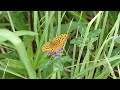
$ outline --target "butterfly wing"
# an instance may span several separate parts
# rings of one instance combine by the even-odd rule
[[[50,46],[50,41],[46,43],[45,43],[42,48],[43,53],[44,52],[49,51],[51,47],[50,48],[51,44]]]
[[[68,38],[68,35],[66,34],[62,34],[60,35],[52,40],[54,41],[52,42],[56,42],[56,45],[54,47],[54,52],[55,52],[62,48],[65,42]]]

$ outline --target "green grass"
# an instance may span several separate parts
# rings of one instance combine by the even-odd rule
[[[0,78],[3,79],[9,78],[12,79],[110,79],[108,78],[116,79],[120,79],[120,71],[119,67],[120,61],[120,31],[119,27],[120,23],[120,13],[116,11],[30,11],[32,12],[26,11],[0,11],[0,68]],[[69,36],[68,40],[64,43],[62,56],[54,57],[48,56],[46,52],[42,52],[41,49],[44,44],[51,39],[61,34],[68,34]]]

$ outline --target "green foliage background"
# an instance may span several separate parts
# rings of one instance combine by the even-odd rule
[[[120,31],[119,27],[120,23],[120,13],[117,11],[0,11],[0,78],[5,79],[7,78],[12,79],[110,79],[108,78],[116,79],[120,77],[120,71],[119,67],[120,61],[120,39],[119,35]],[[46,52],[42,52],[41,49],[42,45],[51,39],[63,33],[68,34],[69,38],[63,47],[63,52],[62,56],[58,57],[52,57],[48,56]]]

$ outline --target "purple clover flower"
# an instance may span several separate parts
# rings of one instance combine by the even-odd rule
[[[62,55],[62,51],[64,50],[61,49],[56,52],[47,52],[48,54],[48,56],[55,56],[53,57],[61,56]]]

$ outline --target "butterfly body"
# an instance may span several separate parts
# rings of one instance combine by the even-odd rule
[[[62,48],[65,42],[68,38],[68,35],[66,34],[62,34],[56,37],[51,40],[50,40],[46,43],[43,45],[42,50],[44,52],[56,52]]]

